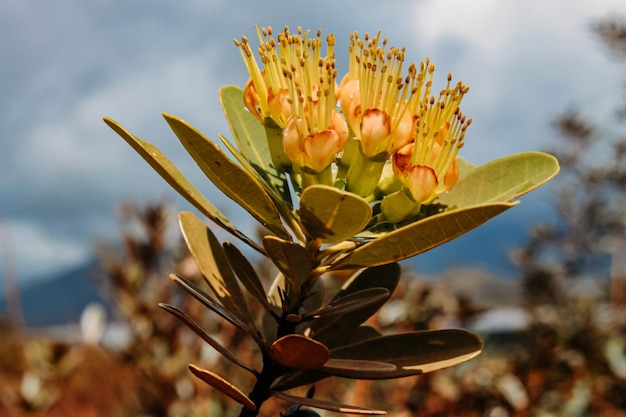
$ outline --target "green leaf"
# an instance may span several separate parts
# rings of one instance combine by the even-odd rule
[[[254,329],[250,328],[249,324],[245,322],[234,313],[226,308],[191,282],[183,277],[172,273],[169,277],[178,284],[206,307],[239,329],[253,337],[260,347],[264,347],[264,344]]]
[[[372,304],[377,304],[388,299],[390,295],[389,291],[385,288],[377,287],[373,287],[354,292],[332,301],[331,303],[324,307],[304,315],[303,318],[306,320],[313,319],[317,320],[313,323],[319,324],[324,327],[330,326],[329,321],[334,321],[336,317],[345,315],[359,309],[364,308]]]
[[[291,199],[291,195],[288,186],[286,192],[277,190],[272,183],[260,176],[261,182],[274,203],[283,219],[291,226],[297,223]],[[250,163],[240,151],[222,135],[219,135],[221,141],[228,150],[248,172],[256,172],[257,168],[251,165]]]
[[[164,114],[164,117],[185,148],[208,178],[214,183],[216,187],[248,212],[265,227],[278,236],[285,238],[291,238],[283,226],[276,207],[263,187],[254,176],[228,158],[217,146],[200,132],[183,120],[171,115]]]
[[[470,171],[447,193],[441,196],[438,202],[452,208],[460,208],[498,202],[507,202],[535,189],[551,180],[559,171],[559,164],[556,158],[548,154],[540,152],[525,152],[504,157],[475,168]]]
[[[166,182],[182,196],[201,212],[215,223],[259,252],[264,254],[264,250],[240,231],[223,216],[182,174],[170,160],[151,144],[136,137],[129,132],[116,122],[108,118],[104,118],[105,123],[110,127],[128,143]]]
[[[400,279],[401,269],[399,263],[391,263],[383,265],[364,269],[356,273],[347,281],[344,284],[333,298],[333,301],[353,293],[370,288],[381,287],[388,289],[390,295],[394,292]]]
[[[300,201],[300,219],[309,237],[313,239],[321,239],[326,243],[334,243],[349,239],[363,230],[370,220],[372,215],[372,210],[368,202],[356,194],[338,190],[332,187],[321,185],[308,186],[303,192]]]
[[[295,243],[278,238],[274,236],[266,236],[263,240],[264,247],[268,255],[274,264],[288,279],[293,281],[297,288],[301,286],[310,278],[314,263],[310,253],[303,247]]]
[[[377,337],[331,349],[329,362],[332,368],[332,361],[338,359],[381,362],[396,365],[396,370],[384,369],[378,369],[355,371],[351,376],[348,371],[340,376],[375,380],[396,378],[422,374],[454,366],[472,359],[481,353],[483,348],[482,341],[473,333],[458,329],[420,331]],[[331,375],[339,375],[334,370],[323,367],[315,370],[295,372],[284,375],[275,383],[274,390],[285,390],[312,383]]]
[[[383,306],[387,302],[394,291],[400,279],[400,266],[396,263],[392,263],[362,270],[353,275],[341,288],[331,301],[331,305],[350,295],[372,288],[381,287],[387,290],[387,295],[375,302],[339,317],[334,317],[334,324],[330,327],[325,326],[324,317],[310,324],[316,338],[332,348],[341,343],[345,344],[347,337],[351,340],[355,339],[359,330],[363,331],[365,326],[360,326]]]
[[[370,379],[384,379],[401,377],[430,372],[459,364],[474,358],[482,352],[483,345],[480,339],[473,333],[458,329],[421,331],[384,336],[366,341],[337,348],[331,350],[331,357],[335,359],[349,359],[377,361],[391,363],[397,366],[397,371],[382,374],[372,374]]]
[[[209,335],[192,319],[182,311],[176,307],[171,305],[160,303],[159,306],[177,318],[198,335],[202,339],[219,353],[227,359],[238,366],[246,370],[254,375],[258,375],[258,372],[248,366],[233,355],[230,351],[225,348]]]
[[[508,203],[498,203],[455,210],[435,215],[381,235],[375,239],[359,247],[342,258],[338,259],[331,265],[331,269],[349,269],[381,265],[402,260],[426,251],[451,240],[471,230],[515,205]]]
[[[265,182],[273,189],[280,194],[282,200],[291,204],[291,197],[286,176],[282,170],[277,170],[271,162],[272,158],[269,148],[264,126],[258,119],[245,109],[242,90],[238,86],[222,86],[219,91],[220,102],[230,128],[240,152],[246,159],[250,165]]]
[[[390,298],[390,293],[386,288],[374,287],[351,293],[333,301],[330,305],[304,316],[307,320],[310,316],[318,318],[313,321],[309,327],[311,336],[320,341],[327,344],[330,342],[347,334],[347,332],[358,326],[366,320],[380,308]]]
[[[272,391],[271,394],[280,399],[291,403],[303,405],[309,407],[317,408],[340,413],[360,415],[387,415],[385,411],[348,405],[329,401],[311,398],[294,396],[277,391]]]
[[[477,167],[477,165],[473,164],[472,164],[466,160],[467,159],[461,157],[457,157],[457,161],[459,166],[460,175],[459,173],[460,179],[461,179],[465,177],[468,173]]]
[[[378,373],[383,374],[396,371],[397,367],[392,364],[384,362],[346,359],[338,359],[330,358],[322,367],[324,372],[334,376],[357,379],[361,379],[361,377],[367,378],[373,373]]]
[[[227,257],[233,270],[246,289],[268,312],[273,312],[268,302],[265,291],[259,278],[251,264],[239,249],[229,242],[225,242],[223,246]]]
[[[250,329],[256,329],[254,322],[248,309],[246,301],[228,260],[220,243],[208,227],[200,219],[190,212],[180,212],[179,217],[180,228],[187,245],[201,273],[220,302],[224,307],[248,324]]]

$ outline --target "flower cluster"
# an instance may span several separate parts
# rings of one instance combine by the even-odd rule
[[[276,126],[282,132],[282,148],[273,152],[284,152],[288,158],[288,164],[281,163],[280,168],[287,168],[300,182],[303,189],[312,182],[333,185],[374,201],[379,201],[395,193],[401,193],[387,202],[396,201],[405,206],[408,201],[412,207],[400,216],[389,215],[389,220],[400,221],[454,186],[459,177],[457,153],[462,146],[465,132],[471,121],[462,114],[459,108],[462,98],[470,89],[460,82],[453,86],[451,74],[446,87],[435,97],[432,92],[432,82],[435,66],[427,59],[418,66],[411,62],[405,74],[405,50],[386,45],[388,39],[381,39],[380,32],[371,38],[367,33],[362,40],[356,32],[351,35],[349,49],[349,69],[338,85],[334,46],[336,41],[332,33],[323,42],[320,30],[313,39],[299,27],[295,35],[287,27],[275,39],[271,28],[258,29],[260,67],[246,36],[235,42],[251,75],[244,90],[244,101],[248,110],[267,126]],[[326,54],[321,53],[325,42]],[[275,164],[281,159],[272,157]]]

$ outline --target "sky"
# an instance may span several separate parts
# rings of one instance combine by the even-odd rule
[[[92,257],[95,240],[119,239],[120,229],[114,211],[121,201],[143,202],[169,199],[181,210],[190,209],[132,149],[102,122],[103,115],[117,120],[131,132],[159,147],[228,216],[252,228],[252,222],[212,189],[162,119],[161,111],[180,116],[217,141],[217,133],[229,134],[216,97],[218,88],[226,84],[243,85],[248,77],[233,39],[245,35],[254,40],[256,24],[280,30],[286,25],[336,34],[339,72],[347,69],[347,36],[354,31],[376,33],[380,28],[393,46],[407,46],[406,60],[418,62],[428,56],[437,66],[436,84],[442,87],[448,71],[472,88],[463,101],[462,112],[473,118],[461,155],[477,164],[517,152],[548,149],[557,143],[549,122],[566,109],[577,108],[596,120],[605,120],[617,103],[622,68],[612,61],[588,29],[593,20],[616,14],[626,16],[626,2],[614,0],[442,0],[378,2],[363,0],[301,2],[287,1],[250,2],[218,0],[163,1],[149,0],[76,2],[68,0],[44,1],[3,0],[0,4],[0,235],[3,262],[13,264],[21,283],[31,282],[81,264]],[[450,253],[441,247],[429,254],[429,261],[442,267],[465,257],[479,239],[487,260],[518,240],[525,227],[551,210],[553,183],[522,199],[522,204],[485,226],[485,231],[456,245]]]

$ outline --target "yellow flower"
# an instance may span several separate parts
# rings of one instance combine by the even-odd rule
[[[280,51],[289,38],[287,27],[284,34],[279,35],[280,47],[273,37],[272,27],[260,29],[257,26],[256,30],[260,45],[258,51],[264,68],[261,70],[252,51],[247,37],[243,36],[241,41],[234,40],[235,44],[239,49],[250,75],[244,89],[244,101],[246,108],[262,122],[271,117],[278,126],[283,127],[289,115],[290,107],[286,102],[288,95],[286,81],[283,76],[282,65],[289,63],[284,56],[282,63]]]
[[[262,121],[268,117],[272,118],[279,127],[283,128],[283,147],[285,152],[293,162],[306,170],[318,173],[324,170],[344,147],[348,137],[348,128],[346,122],[335,110],[337,99],[336,71],[334,56],[335,37],[331,34],[326,38],[327,54],[324,58],[321,53],[323,43],[319,29],[315,38],[308,39],[308,31],[303,33],[298,27],[298,34],[291,34],[287,26],[282,34],[278,34],[277,41],[272,37],[272,28],[257,30],[260,42],[259,53],[265,68],[261,71],[244,36],[240,42],[235,42],[239,48],[251,75],[244,91],[244,100],[247,108]]]
[[[362,152],[367,158],[385,159],[412,140],[414,120],[408,105],[414,82],[410,77],[415,73],[412,63],[408,77],[403,78],[402,71],[404,60],[404,49],[391,48],[386,52],[387,39],[383,40],[380,47],[380,32],[372,39],[366,34],[364,42],[356,32],[350,36],[349,72],[341,81],[339,95],[342,111],[355,135],[360,139]]]
[[[417,118],[413,142],[402,147],[392,156],[392,165],[396,176],[408,190],[415,201],[421,204],[432,202],[437,196],[451,189],[459,179],[459,169],[456,157],[459,150],[463,145],[463,141],[467,127],[471,124],[471,119],[467,119],[460,111],[459,106],[464,95],[470,90],[459,81],[455,87],[451,87],[452,77],[449,73],[447,87],[441,92],[438,100],[425,91],[420,101],[415,101]],[[421,68],[422,77],[431,67],[434,72],[434,66],[427,61],[422,63]]]

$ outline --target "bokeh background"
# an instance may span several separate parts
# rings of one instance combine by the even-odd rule
[[[459,239],[403,263],[406,278],[396,295],[372,322],[383,331],[468,326],[486,339],[486,353],[470,365],[432,376],[390,383],[323,384],[318,395],[390,409],[393,416],[583,417],[626,416],[626,361],[624,332],[626,296],[625,226],[626,140],[615,110],[624,108],[624,28],[614,48],[600,38],[599,23],[626,16],[626,2],[615,0],[473,0],[263,2],[225,1],[32,1],[6,0],[0,3],[0,318],[0,416],[237,416],[237,406],[190,378],[185,365],[195,361],[230,377],[231,368],[155,305],[168,301],[184,307],[228,348],[250,360],[250,348],[233,329],[219,323],[175,290],[165,276],[174,271],[199,280],[182,247],[174,220],[176,211],[190,209],[136,153],[102,122],[103,115],[115,119],[135,135],[158,146],[213,203],[242,230],[254,236],[255,222],[211,186],[161,118],[161,111],[180,116],[214,139],[229,132],[218,103],[217,88],[228,83],[243,86],[248,76],[233,39],[255,37],[255,26],[318,28],[336,35],[339,73],[346,71],[348,34],[381,31],[395,47],[407,46],[407,60],[418,62],[428,56],[437,66],[435,85],[443,85],[448,72],[472,88],[463,101],[462,112],[473,118],[461,156],[478,165],[515,152],[556,149],[566,169],[561,177],[522,199],[522,204]],[[277,416],[286,404],[274,403],[262,415]],[[273,273],[265,263],[254,265],[267,278]]]
[[[321,28],[338,36],[337,59],[340,70],[346,70],[346,42],[351,31],[381,32],[396,46],[406,45],[408,60],[418,62],[429,56],[439,69],[436,74],[441,86],[448,71],[472,88],[463,102],[463,112],[474,119],[462,155],[475,164],[516,152],[549,148],[555,141],[549,122],[566,108],[581,108],[600,121],[608,118],[619,96],[611,93],[619,84],[620,66],[613,63],[588,29],[595,19],[626,12],[626,3],[617,0],[493,1],[397,1],[385,3],[368,1],[320,1],[316,3],[219,1],[158,2],[136,0],[128,2],[29,2],[6,0],[0,6],[0,92],[0,214],[4,241],[9,240],[20,283],[45,279],[56,273],[86,263],[93,257],[93,240],[117,236],[114,208],[122,200],[144,201],[158,198],[177,199],[164,182],[100,120],[104,115],[119,121],[132,132],[162,149],[195,182],[209,186],[159,115],[164,111],[186,119],[212,138],[228,132],[219,107],[216,89],[225,84],[244,85],[247,75],[233,40],[244,35],[255,38],[255,26]],[[503,251],[515,245],[532,219],[549,214],[550,186],[526,198],[523,205],[450,249],[438,250],[419,261],[424,268],[440,270],[451,264],[473,262],[505,270]],[[231,205],[217,194],[213,199],[222,211],[232,215]]]

